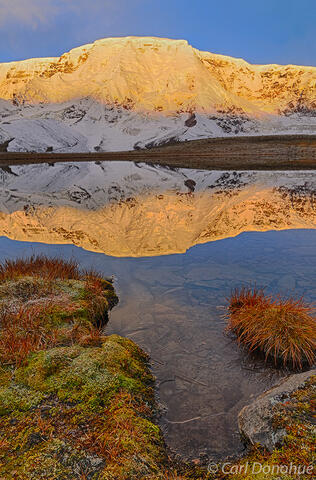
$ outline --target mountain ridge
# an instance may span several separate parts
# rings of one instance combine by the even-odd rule
[[[56,58],[31,59],[0,64],[0,143],[12,137],[16,140],[8,148],[13,151],[44,151],[48,148],[61,151],[107,151],[132,149],[139,143],[140,147],[155,140],[160,144],[174,138],[178,141],[202,138],[258,133],[314,133],[316,129],[316,67],[305,67],[289,65],[252,65],[244,60],[197,50],[185,40],[172,40],[155,37],[118,37],[97,40],[93,43],[77,47]]]

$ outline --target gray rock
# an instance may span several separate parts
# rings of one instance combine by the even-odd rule
[[[277,445],[281,444],[286,434],[284,430],[276,430],[272,428],[273,411],[273,407],[279,403],[287,400],[293,392],[297,390],[305,384],[307,380],[316,374],[316,369],[306,372],[292,375],[283,379],[275,386],[261,395],[251,404],[244,407],[240,412],[238,418],[238,424],[240,433],[246,440],[252,444],[258,443],[271,452]]]

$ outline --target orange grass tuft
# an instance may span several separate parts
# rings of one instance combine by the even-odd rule
[[[58,258],[50,258],[43,255],[34,256],[34,255],[26,258],[21,258],[14,260],[5,260],[0,266],[0,281],[10,280],[22,276],[37,276],[51,280],[58,279],[82,279],[77,262],[73,260],[65,260]]]
[[[47,324],[47,319],[55,309],[56,305],[48,302],[39,304],[23,305],[15,312],[4,310],[0,312],[0,323],[1,327],[0,342],[0,362],[3,364],[14,364],[20,366],[24,363],[28,355],[33,352],[61,345],[66,345],[79,344],[85,346],[99,346],[102,342],[102,330],[96,326],[90,325],[82,325],[73,323],[70,315],[68,321],[68,325],[55,326]],[[69,305],[69,312],[72,313],[72,309],[76,314],[76,309]]]
[[[103,279],[101,275],[94,271],[81,271],[75,261],[56,258],[51,258],[42,255],[12,260],[5,260],[0,266],[0,283],[2,287],[1,295],[6,298],[13,292],[12,296],[15,300],[15,306],[0,304],[0,361],[5,364],[11,364],[22,365],[29,353],[60,345],[66,345],[78,343],[87,346],[93,346],[102,344],[102,328],[108,321],[108,311],[118,302],[111,280]],[[55,282],[61,280],[80,280],[84,288],[83,296],[80,300],[76,301],[58,292],[55,287]],[[37,277],[44,280],[43,285],[40,289],[39,296],[41,301],[30,302],[37,299],[38,289],[37,284],[24,279],[24,277]],[[79,321],[81,315],[84,315],[88,323]],[[52,296],[54,288],[59,295]],[[13,287],[10,281],[15,281]],[[17,301],[17,296],[21,302]]]
[[[56,329],[47,330],[43,324],[43,315],[48,306],[44,305],[33,305],[27,307],[21,306],[17,312],[13,312],[5,311],[1,312],[1,324],[0,347],[0,359],[3,364],[8,364],[13,363],[17,365],[21,365],[27,357],[29,353],[52,346],[56,345],[58,333]]]
[[[280,297],[275,298],[264,294],[263,290],[242,287],[233,291],[229,300],[228,326],[227,330],[236,334],[238,342],[246,347],[250,352],[259,351],[263,353],[266,361],[272,358],[276,364],[282,362],[284,366],[288,366],[295,369],[302,368],[304,364],[312,365],[315,361],[316,339],[316,320],[313,316],[313,310],[301,299],[296,300],[292,298],[284,299]]]

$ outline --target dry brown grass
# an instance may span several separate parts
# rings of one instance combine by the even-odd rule
[[[50,258],[43,255],[34,256],[34,255],[29,257],[16,259],[17,260],[5,260],[0,266],[0,280],[1,282],[23,276],[38,276],[49,280],[62,279],[79,279],[84,275],[80,273],[77,262],[73,260],[68,260],[66,261],[60,258]]]
[[[117,298],[111,283],[104,279],[96,271],[81,271],[76,261],[57,258],[49,258],[42,255],[12,260],[7,260],[0,264],[0,361],[4,364],[22,365],[30,353],[60,345],[69,345],[77,343],[81,345],[90,346],[100,345],[102,341],[102,327],[108,322],[107,311],[117,303]],[[60,282],[69,280],[80,280],[83,290],[79,298],[73,299],[70,293],[71,283],[68,292],[61,292],[59,288]]]
[[[21,365],[29,353],[56,345],[57,341],[57,329],[51,329],[48,331],[43,324],[43,315],[48,307],[43,305],[33,305],[27,307],[21,306],[17,312],[1,311],[0,359],[2,364],[10,364]]]
[[[228,330],[235,334],[239,343],[244,345],[251,352],[259,351],[263,353],[266,361],[272,358],[275,364],[281,363],[294,369],[301,369],[305,364],[312,365],[315,361],[316,339],[316,320],[313,314],[313,309],[301,299],[297,300],[293,298],[283,299],[279,297],[274,298],[264,294],[263,290],[247,288],[241,288],[233,291],[229,300]]]
[[[57,303],[44,302],[44,303],[25,305],[20,306],[17,311],[3,310],[0,313],[1,334],[0,335],[0,362],[4,365],[13,364],[11,365],[21,366],[27,358],[30,353],[57,346],[78,344],[84,346],[99,346],[102,342],[102,329],[96,326],[74,323],[71,317],[72,313],[76,316],[77,305],[68,305],[69,318],[68,319],[68,325],[50,325],[47,320],[56,310]]]

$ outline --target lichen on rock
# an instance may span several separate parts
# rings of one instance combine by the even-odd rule
[[[283,443],[283,440],[286,435],[286,430],[284,427],[276,428],[275,422],[273,422],[274,417],[280,405],[291,398],[291,394],[296,391],[312,378],[316,379],[316,370],[312,370],[306,372],[292,375],[282,380],[279,384],[258,397],[253,403],[244,407],[239,414],[238,420],[240,433],[252,444],[259,444],[271,452],[277,446]]]
[[[236,480],[253,480],[254,476],[261,480],[276,478],[280,480],[306,480],[312,478],[315,473],[314,457],[315,449],[315,406],[316,370],[292,375],[285,379],[281,383],[262,395],[251,405],[245,407],[239,414],[239,428],[245,439],[251,446],[247,454],[238,461],[238,474],[227,477]],[[253,475],[254,470],[259,474]]]

